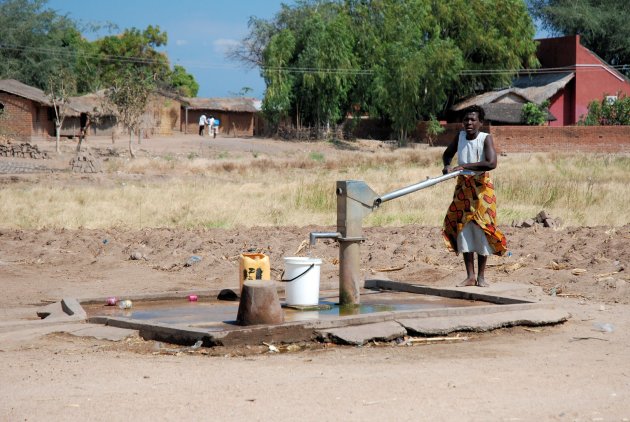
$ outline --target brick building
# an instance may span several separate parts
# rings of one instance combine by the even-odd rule
[[[48,137],[54,129],[49,113],[51,105],[45,93],[41,90],[24,84],[16,80],[9,79],[0,81],[0,134],[7,135],[23,141],[31,141]]]
[[[55,138],[54,110],[52,104],[44,91],[12,79],[0,80],[0,134],[8,135],[18,140],[28,141]],[[61,130],[61,137],[75,137],[80,135],[82,129],[87,125],[87,135],[118,136],[126,131],[120,126],[114,114],[107,111],[105,95],[105,90],[98,92],[70,98]],[[150,95],[140,126],[144,136],[157,135],[170,135],[181,130],[181,116],[182,100],[177,96],[162,92],[157,92]]]
[[[522,124],[520,117],[520,110],[523,104],[529,102],[541,104],[546,100],[550,101],[548,121],[550,126],[568,126],[576,124],[588,111],[588,104],[593,101],[600,101],[606,96],[610,96],[612,101],[620,92],[630,97],[630,80],[605,62],[594,53],[580,44],[580,35],[553,38],[540,39],[537,54],[542,67],[530,73],[519,75],[509,87],[480,94],[454,105],[451,110],[457,112],[472,104],[476,104],[485,108],[487,120],[493,124]],[[456,113],[449,116],[449,121],[457,121]]]
[[[551,97],[550,111],[559,119],[550,126],[565,126],[572,125],[578,122],[581,116],[588,113],[588,104],[595,100],[601,100],[605,95],[614,97],[620,93],[630,96],[630,80],[605,62],[593,52],[580,44],[580,35],[555,38],[541,39],[537,52],[537,56],[542,66],[542,70],[548,69],[565,69],[573,74],[573,78],[568,82],[564,88]]]

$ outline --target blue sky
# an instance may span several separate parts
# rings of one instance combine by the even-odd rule
[[[47,6],[62,15],[66,14],[74,20],[85,23],[114,23],[122,30],[133,27],[143,30],[149,25],[157,25],[168,34],[168,43],[165,49],[172,65],[177,64],[184,66],[188,72],[192,74],[200,85],[198,97],[226,97],[238,92],[244,87],[251,87],[254,91],[247,95],[262,98],[265,86],[258,69],[248,69],[242,64],[230,61],[225,58],[226,48],[241,40],[248,32],[247,22],[251,16],[267,19],[272,18],[280,9],[282,3],[293,4],[292,0],[212,0],[208,1],[174,0],[48,0]],[[86,38],[93,40],[100,34],[86,34]]]
[[[262,98],[265,86],[258,69],[248,69],[243,64],[227,60],[225,56],[226,49],[242,39],[248,32],[247,24],[251,16],[267,19],[272,18],[280,9],[282,3],[290,5],[294,4],[294,0],[209,0],[205,1],[179,0],[48,0],[48,7],[79,22],[86,23],[112,23],[117,25],[120,31],[133,27],[143,30],[149,25],[156,25],[168,34],[168,44],[164,49],[167,53],[172,65],[177,64],[184,66],[188,72],[192,74],[200,85],[198,97],[230,97],[245,87],[253,88],[250,96]],[[94,34],[86,33],[86,37],[91,40],[109,33]],[[546,36],[543,32],[537,37]]]

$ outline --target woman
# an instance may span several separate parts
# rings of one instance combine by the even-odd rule
[[[507,250],[505,237],[496,227],[496,197],[494,193],[494,187],[488,172],[498,166],[496,153],[491,135],[480,131],[485,117],[484,110],[478,106],[470,106],[464,110],[463,129],[443,153],[444,174],[460,170],[478,172],[472,176],[458,176],[453,198],[444,221],[443,234],[447,247],[457,253],[462,253],[467,274],[467,278],[457,286],[472,286],[487,287],[485,272],[487,258],[490,254],[503,255]],[[450,164],[456,153],[458,157],[458,165],[452,168]],[[476,278],[474,266],[475,252],[477,256],[478,270]]]

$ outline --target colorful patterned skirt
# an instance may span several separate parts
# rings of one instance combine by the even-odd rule
[[[504,255],[507,250],[507,242],[505,237],[498,229],[496,225],[496,197],[494,191],[494,186],[489,176],[489,171],[476,176],[458,176],[452,203],[450,205],[444,221],[443,235],[446,245],[449,250],[457,252],[457,237],[467,223],[474,222],[482,229],[495,255]]]

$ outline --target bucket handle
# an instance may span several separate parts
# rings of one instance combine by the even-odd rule
[[[291,282],[303,276],[315,266],[315,264],[313,263],[302,273],[297,276],[287,280],[284,279],[284,269],[281,275],[281,282]]]

